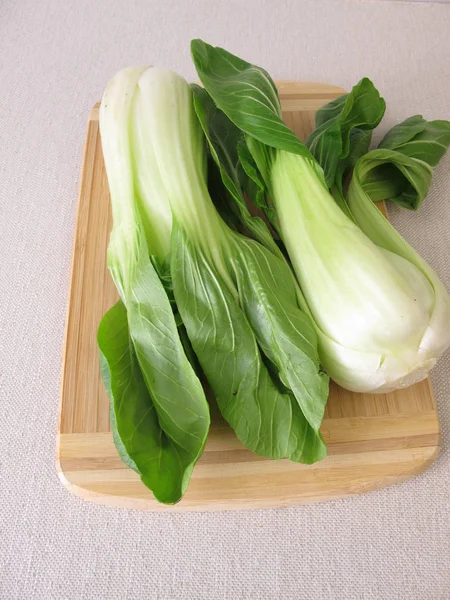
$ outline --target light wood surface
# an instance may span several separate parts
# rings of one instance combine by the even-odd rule
[[[121,462],[114,447],[109,425],[109,404],[99,373],[96,331],[103,314],[117,299],[117,294],[106,267],[106,252],[111,224],[107,181],[102,156],[98,122],[98,107],[94,107],[89,118],[81,181],[74,243],[63,361],[57,453],[57,466],[61,482],[73,493],[85,499],[116,506],[174,511],[193,510],[220,510],[285,506],[321,501],[364,492],[402,481],[425,469],[436,457],[440,442],[440,432],[432,391],[428,380],[407,389],[384,395],[358,394],[346,391],[333,384],[321,430],[328,445],[329,457],[314,465],[306,466],[286,461],[272,461],[253,455],[240,444],[233,432],[214,409],[211,430],[204,454],[195,468],[187,493],[179,504],[169,508],[158,504],[136,474]],[[339,88],[323,84],[278,82],[285,121],[301,138],[305,138],[314,126],[314,111],[345,91]]]

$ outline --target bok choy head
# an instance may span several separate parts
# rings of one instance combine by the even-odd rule
[[[358,162],[369,147],[372,130],[383,116],[385,104],[369,80],[363,79],[349,94],[335,101],[319,113],[318,127],[305,146],[282,122],[280,104],[271,78],[265,71],[219,48],[215,48],[199,40],[194,40],[191,45],[193,60],[202,83],[216,105],[244,135],[246,150],[240,154],[246,172],[265,187],[266,196],[262,206],[284,242],[301,288],[301,305],[312,318],[318,337],[321,361],[332,378],[344,387],[356,391],[384,392],[408,385],[424,377],[450,342],[450,297],[434,272],[393,229],[372,204],[365,188],[369,184],[368,165]],[[343,178],[355,166],[355,171],[347,199],[344,194]]]
[[[139,81],[146,71],[146,67],[134,67],[118,72],[107,86],[100,108],[100,127],[103,152],[109,185],[113,218],[113,224],[108,251],[108,266],[119,293],[121,300],[105,314],[99,327],[97,339],[100,350],[102,376],[111,402],[111,426],[115,443],[122,460],[139,474],[143,483],[152,490],[158,501],[166,503],[176,503],[185,492],[194,466],[204,447],[210,424],[209,409],[202,386],[186,354],[190,349],[168,294],[170,290],[162,276],[165,259],[170,249],[171,215],[165,198],[156,194],[151,206],[141,203],[141,195],[152,191],[140,185],[141,171],[137,172],[134,117],[135,95]],[[152,178],[152,190],[157,189],[160,182]],[[165,202],[156,202],[161,197]]]
[[[176,305],[195,353],[216,397],[219,408],[242,442],[255,453],[274,458],[288,457],[295,461],[312,462],[325,456],[325,446],[319,431],[328,392],[328,377],[320,370],[316,333],[309,317],[299,307],[296,282],[287,263],[275,248],[271,249],[229,228],[216,209],[208,191],[206,167],[206,141],[194,107],[193,90],[182,77],[166,69],[148,68],[141,73],[130,92],[131,113],[128,124],[136,206],[141,217],[149,251],[153,252],[154,231],[161,235],[156,247],[162,250],[160,257],[170,264],[170,278]],[[171,229],[169,247],[163,247]]]

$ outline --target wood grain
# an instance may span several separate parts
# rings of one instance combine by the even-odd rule
[[[375,489],[401,481],[421,471],[435,459],[440,445],[440,433],[433,395],[428,379],[407,389],[380,395],[351,393],[332,384],[322,430],[330,454],[326,459],[310,467],[285,461],[272,461],[258,457],[247,451],[214,409],[210,435],[203,455],[196,467],[186,495],[178,505],[171,507],[160,506],[134,472],[123,465],[114,447],[109,425],[109,404],[99,372],[96,332],[103,313],[117,301],[117,294],[106,267],[106,252],[111,224],[108,187],[102,156],[96,105],[89,117],[78,205],[63,359],[57,454],[57,463],[60,479],[71,492],[85,499],[116,506],[174,511],[193,510],[220,510],[294,505],[336,498]],[[304,140],[314,125],[314,113],[321,106],[344,92],[339,88],[323,84],[278,82],[285,122]]]

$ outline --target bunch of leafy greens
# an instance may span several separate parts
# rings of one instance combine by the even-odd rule
[[[236,155],[228,156],[222,132],[207,128],[208,141],[224,185],[216,178],[217,197],[223,197],[230,224],[243,223],[247,236],[228,226],[215,207],[208,190],[206,141],[200,122],[206,127],[208,109],[222,116],[197,87],[194,92],[182,77],[166,69],[135,67],[120,71],[109,83],[102,100],[100,112],[101,137],[111,197],[113,224],[108,252],[108,265],[121,299],[102,319],[98,333],[103,378],[111,400],[111,420],[116,446],[124,462],[137,471],[158,500],[168,503],[177,502],[185,492],[192,470],[203,449],[209,427],[209,410],[195,367],[197,358],[216,398],[221,413],[247,447],[260,455],[309,463],[321,459],[327,451],[319,430],[328,394],[328,379],[319,364],[316,333],[309,316],[299,306],[299,290],[295,277],[263,221],[250,216],[245,205]],[[233,210],[229,213],[229,192],[234,196]]]
[[[111,425],[118,454],[162,503],[176,503],[185,492],[194,467],[205,446],[210,424],[209,407],[199,377],[203,371],[221,412],[245,446],[261,456],[311,463],[325,457],[326,449],[320,430],[328,393],[328,375],[350,390],[381,392],[405,386],[424,377],[450,342],[450,297],[434,272],[388,223],[373,203],[385,199],[416,210],[428,192],[433,171],[450,143],[450,123],[415,116],[392,128],[375,150],[370,150],[372,132],[384,115],[385,103],[369,79],[362,79],[350,92],[318,110],[315,130],[304,145],[283,122],[276,87],[267,72],[219,48],[194,39],[191,53],[204,88],[192,85],[170,70],[141,66],[122,70],[109,82],[100,107],[100,128],[114,221],[108,251],[108,265],[121,300],[105,314],[98,331],[102,375],[111,403]],[[265,212],[269,224],[249,212],[247,199]]]
[[[142,206],[134,150],[136,130],[133,118],[135,107],[133,102],[137,84],[145,69],[138,67],[120,71],[109,84],[104,94],[100,110],[100,125],[104,158],[108,177],[114,223],[108,250],[108,265],[121,299],[103,318],[98,331],[102,375],[111,401],[111,422],[116,446],[123,461],[139,473],[144,484],[150,488],[159,501],[169,503],[177,502],[185,492],[193,468],[203,449],[209,428],[209,409],[202,386],[188,358],[183,341],[181,321],[174,311],[161,274],[165,267],[165,258],[170,242],[171,216],[163,207]],[[157,226],[151,219],[153,210],[159,217]]]
[[[245,172],[253,183],[250,195],[263,209],[284,243],[301,288],[299,303],[313,321],[318,336],[320,358],[329,375],[344,387],[354,391],[383,392],[406,386],[425,377],[450,342],[450,297],[436,274],[399,235],[373,205],[374,201],[389,199],[409,208],[417,208],[428,191],[433,169],[450,144],[450,124],[445,121],[426,122],[422,117],[413,117],[391,130],[376,150],[369,151],[372,132],[384,115],[385,103],[369,79],[364,79],[347,94],[318,111],[316,128],[305,146],[283,122],[276,87],[267,72],[219,48],[194,39],[191,46],[195,66],[206,91],[216,106],[229,120],[229,128],[237,127],[243,134],[237,145],[238,157]],[[346,179],[350,174],[351,182],[346,193]]]

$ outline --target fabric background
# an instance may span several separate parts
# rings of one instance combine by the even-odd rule
[[[276,78],[322,81],[349,87],[364,75],[370,75],[387,100],[388,110],[378,137],[391,125],[419,111],[429,118],[450,118],[450,7],[441,4],[335,1],[192,0],[188,2],[145,0],[122,1],[3,0],[0,6],[0,598],[4,600],[154,599],[163,600],[306,599],[310,600],[387,599],[449,600],[450,594],[450,352],[431,373],[443,431],[444,449],[435,465],[416,479],[381,491],[326,504],[289,509],[241,512],[167,515],[114,509],[86,503],[70,495],[61,485],[55,471],[55,439],[63,333],[78,182],[88,112],[115,71],[129,64],[145,62],[171,67],[189,78],[195,77],[189,54],[189,40],[198,36],[264,66]],[[395,225],[430,263],[450,289],[450,154],[438,168],[432,189],[419,214],[390,210]]]

